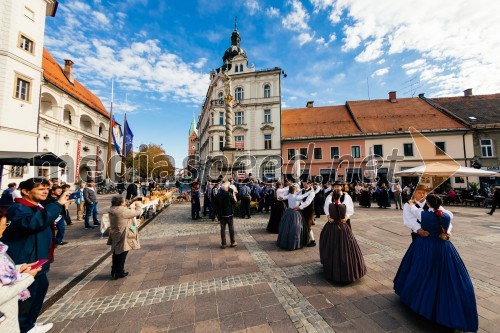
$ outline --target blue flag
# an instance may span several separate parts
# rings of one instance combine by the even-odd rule
[[[113,140],[113,144],[116,150],[118,155],[121,155],[121,148],[118,142],[117,141],[115,133],[115,129],[119,131],[118,135],[122,134],[121,133],[121,130],[116,122],[114,116],[113,117],[111,124],[112,124],[111,129],[112,136]],[[118,128],[116,127],[118,126]]]
[[[129,121],[125,120],[124,127],[125,146],[124,149],[124,156],[127,156],[129,152],[133,149],[133,136],[134,136],[128,124],[128,122]]]

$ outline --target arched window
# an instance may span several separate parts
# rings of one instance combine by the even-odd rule
[[[223,92],[219,92],[218,97],[219,102],[222,103],[224,98]]]
[[[235,73],[237,73],[239,68],[239,67],[237,64],[235,67]]]
[[[243,100],[244,98],[244,92],[243,88],[239,87],[235,89],[235,99],[238,100]]]
[[[264,98],[270,98],[271,96],[271,90],[270,85],[266,84],[264,87]]]
[[[243,72],[243,64],[240,64],[240,72]]]
[[[211,125],[214,125],[214,113],[211,113]]]

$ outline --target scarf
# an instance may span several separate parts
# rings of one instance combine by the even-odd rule
[[[21,278],[21,273],[18,272],[15,265],[9,258],[6,254],[8,246],[0,242],[0,283],[4,286],[11,285]],[[30,292],[26,289],[19,294],[19,300],[23,301],[30,297]]]

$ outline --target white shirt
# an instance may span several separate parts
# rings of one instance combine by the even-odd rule
[[[348,193],[344,193],[344,201],[341,203],[345,204],[346,208],[346,215],[349,217],[353,215],[354,213],[354,205],[352,199]],[[328,217],[329,213],[329,206],[332,202],[332,195],[328,195],[325,201],[324,210],[325,213]],[[341,198],[343,192],[340,192]]]
[[[299,208],[302,210],[309,206],[312,202],[315,196],[315,194],[314,190],[310,189],[308,189],[306,193],[302,194],[300,199],[306,198],[306,201],[304,201],[300,202]]]
[[[420,214],[416,215],[412,210],[411,206],[407,202],[403,207],[403,221],[404,225],[411,229],[415,233],[421,228],[421,224],[416,221],[419,219]],[[438,208],[450,216],[450,224],[447,232],[450,233],[452,229],[452,224],[451,222],[453,218],[453,214],[449,211],[445,209],[441,206],[442,207]],[[416,202],[420,207],[424,207],[426,200],[421,201],[423,202]],[[429,208],[430,211],[433,211],[433,208]],[[419,207],[414,207],[417,208]]]
[[[283,199],[288,199],[288,207],[292,209],[300,205],[300,201],[303,199],[303,195],[298,193],[294,194],[289,194],[289,193],[285,195],[284,194]]]
[[[318,192],[322,189],[321,188],[320,186],[316,186],[315,190],[314,188],[314,192],[315,194],[320,193]]]
[[[331,191],[332,191],[332,188],[330,184],[329,186],[326,186],[328,187],[324,189],[324,193],[326,194]]]
[[[287,187],[285,188],[277,189],[276,194],[277,199],[280,201],[284,200],[286,195],[288,195],[289,191],[289,188]],[[281,196],[281,200],[280,198]]]

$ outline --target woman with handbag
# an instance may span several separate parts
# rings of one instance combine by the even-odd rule
[[[130,205],[130,208],[126,206],[125,199],[121,196],[114,196],[111,201],[111,207],[109,213],[110,225],[110,229],[108,241],[108,245],[111,245],[112,257],[112,263],[111,276],[116,279],[125,277],[129,274],[124,270],[124,266],[128,252],[128,251],[138,249],[140,248],[138,236],[138,229],[134,222],[134,218],[140,216],[142,212],[141,203],[142,202],[136,201]]]

